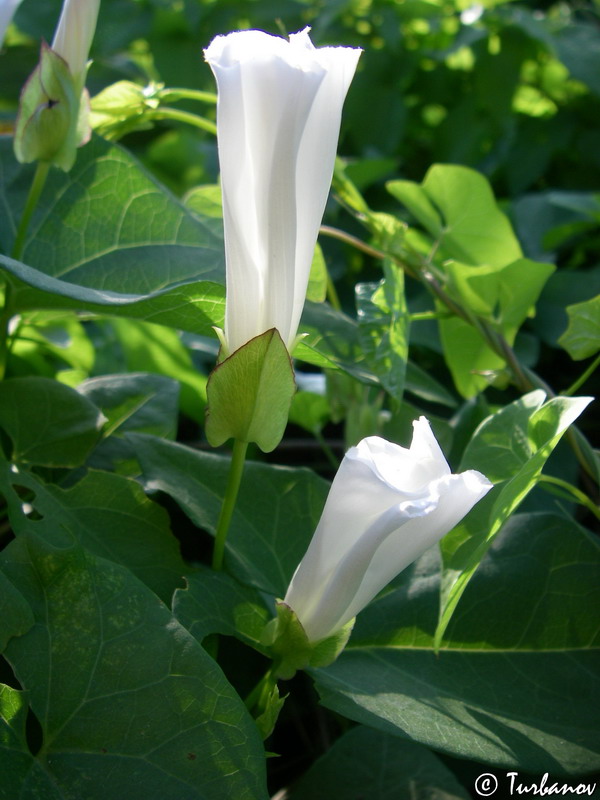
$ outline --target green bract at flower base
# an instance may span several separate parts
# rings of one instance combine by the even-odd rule
[[[75,161],[77,147],[89,138],[87,99],[87,93],[78,91],[66,61],[42,42],[39,64],[25,84],[21,96],[14,141],[14,149],[17,160],[23,164],[37,161],[53,163],[67,172]]]
[[[338,631],[332,635],[317,642],[311,643],[294,611],[284,601],[278,601],[276,606],[277,616],[267,624],[261,638],[261,643],[270,648],[273,661],[273,672],[279,678],[286,680],[292,678],[297,670],[309,667],[324,667],[334,662],[346,646],[354,625],[354,618],[347,623]]]
[[[271,452],[279,443],[286,427],[290,405],[296,389],[290,356],[277,330],[274,328],[252,339],[219,364],[211,374],[207,386],[208,405],[205,432],[210,445],[217,447],[231,438],[241,442],[256,443],[263,452]]]

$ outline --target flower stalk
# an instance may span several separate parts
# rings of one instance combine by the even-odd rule
[[[238,440],[234,440],[233,448],[227,485],[217,525],[215,539],[212,562],[212,568],[217,571],[221,571],[223,567],[225,544],[241,482],[245,461],[248,443]]]

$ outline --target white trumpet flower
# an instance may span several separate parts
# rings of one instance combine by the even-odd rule
[[[310,642],[315,642],[335,634],[375,597],[392,579],[450,531],[493,486],[481,473],[471,470],[458,474],[452,474],[427,420],[422,416],[415,424],[410,450],[376,437],[368,437],[348,451],[333,482],[322,516],[312,540],[290,583],[284,602],[295,612]]]
[[[306,29],[285,39],[256,30],[242,31],[215,37],[204,54],[216,77],[218,89],[217,124],[224,216],[227,292],[224,346],[228,355],[265,331],[276,328],[288,349],[292,349],[304,303],[314,249],[332,178],[343,103],[361,51],[346,47],[314,48]]]
[[[100,4],[100,0],[64,0],[63,6],[52,44],[52,50],[62,57],[67,63],[77,88],[82,92],[85,82],[89,52],[95,31]]]

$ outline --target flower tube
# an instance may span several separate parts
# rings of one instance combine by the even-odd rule
[[[422,417],[415,422],[411,447],[407,449],[377,437],[366,438],[348,451],[333,482],[322,516],[312,540],[290,583],[284,601],[295,613],[310,642],[317,642],[338,632],[398,574],[450,531],[493,486],[481,473],[471,470],[458,474],[452,473],[426,419]]]
[[[74,80],[80,91],[84,88],[89,52],[95,31],[100,4],[100,0],[64,0],[64,2],[52,45],[52,50],[63,58],[67,63]]]
[[[252,29],[215,37],[204,54],[216,77],[218,88],[217,124],[224,216],[227,294],[224,341],[227,356],[252,339],[275,327],[289,351],[293,346],[305,298],[314,249],[331,182],[344,99],[353,76],[361,50],[345,47],[314,48],[306,29],[285,39]]]

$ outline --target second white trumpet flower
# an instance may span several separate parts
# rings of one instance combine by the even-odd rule
[[[426,418],[422,417],[415,423],[411,447],[407,449],[378,437],[368,437],[347,452],[335,477],[314,536],[290,583],[283,602],[295,612],[310,642],[316,642],[337,633],[397,575],[449,532],[493,486],[485,477],[474,469],[453,475]]]

